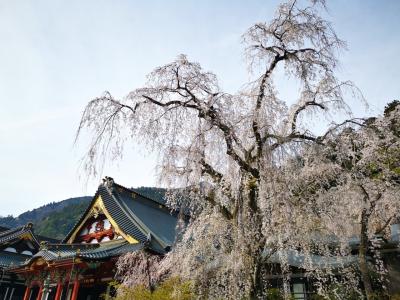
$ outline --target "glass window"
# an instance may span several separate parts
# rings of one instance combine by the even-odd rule
[[[306,299],[305,296],[305,284],[303,283],[294,283],[293,286],[293,295],[295,299]]]

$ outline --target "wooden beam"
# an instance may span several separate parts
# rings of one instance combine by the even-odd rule
[[[29,300],[30,296],[31,288],[29,284],[26,288],[23,300]]]
[[[43,291],[43,284],[40,284],[40,287],[36,300],[41,300],[42,299]]]
[[[75,280],[72,294],[71,299],[72,300],[77,300],[79,288],[80,282],[79,284],[78,275]]]
[[[56,293],[54,300],[60,300],[61,298],[61,297],[63,286],[61,281],[58,281]]]

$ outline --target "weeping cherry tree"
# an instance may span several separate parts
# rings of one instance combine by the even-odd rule
[[[191,211],[192,219],[171,253],[165,259],[164,268],[197,282],[199,291],[209,298],[224,296],[228,298],[262,297],[266,287],[263,277],[264,267],[272,250],[290,243],[296,235],[287,223],[296,220],[279,195],[287,188],[278,183],[282,175],[282,166],[311,144],[324,144],[326,135],[318,135],[310,130],[310,122],[317,116],[325,116],[332,123],[339,112],[341,116],[350,114],[344,98],[349,90],[357,98],[357,90],[350,81],[340,81],[335,73],[338,65],[338,55],[345,47],[345,42],[338,38],[330,23],[319,15],[325,8],[324,1],[299,2],[292,0],[279,5],[271,22],[253,24],[243,35],[244,53],[253,80],[233,94],[226,93],[220,88],[215,74],[202,69],[199,63],[190,61],[185,55],[180,55],[175,61],[157,68],[149,74],[145,85],[130,92],[123,99],[116,99],[108,92],[88,103],[82,116],[77,137],[85,130],[89,130],[93,138],[83,163],[88,174],[95,176],[105,159],[117,159],[122,156],[124,143],[129,139],[139,142],[158,155],[158,177],[161,183],[175,191],[184,191],[185,195],[171,192],[168,200],[171,207]],[[295,99],[280,99],[275,82],[279,69],[300,88]]]

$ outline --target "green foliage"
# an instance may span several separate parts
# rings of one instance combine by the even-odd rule
[[[65,207],[63,210],[56,212],[48,214],[48,216],[44,218],[35,224],[35,232],[40,235],[57,239],[63,239],[87,208],[88,204],[87,202],[81,202],[83,203],[73,204]]]
[[[317,294],[313,294],[308,298],[311,300],[324,300],[329,299],[321,295]]]
[[[264,299],[269,300],[295,300],[295,297],[292,295],[285,295],[283,291],[283,290],[276,288],[271,288],[267,290],[266,298]]]
[[[384,115],[387,116],[400,104],[400,101],[398,100],[393,100],[392,102],[388,103],[385,107],[384,111]]]
[[[0,217],[0,225],[10,228],[13,228],[24,225],[30,222],[34,224],[34,229],[37,234],[56,239],[62,239],[72,227],[87,207],[92,197],[86,196],[83,197],[79,197],[67,199],[59,202],[53,202],[32,210],[23,213],[16,217],[10,216],[4,217]]]
[[[265,299],[272,300],[283,300],[285,299],[283,294],[281,290],[276,288],[272,288],[267,290],[267,298]]]
[[[163,282],[152,291],[143,286],[137,286],[130,288],[116,283],[112,283],[113,287],[118,290],[118,295],[112,298],[108,298],[111,300],[188,300],[195,299],[192,283],[189,281],[183,281],[177,277],[173,277],[168,279]]]

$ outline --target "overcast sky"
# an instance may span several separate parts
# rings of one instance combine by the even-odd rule
[[[79,172],[79,160],[85,151],[83,145],[74,148],[73,139],[85,103],[107,90],[119,98],[144,83],[146,75],[155,67],[172,61],[179,53],[184,53],[207,69],[216,73],[223,88],[233,93],[248,79],[239,37],[253,22],[269,20],[278,2],[270,0],[250,1],[120,1],[100,0],[82,1],[0,0],[0,190],[0,215],[14,215],[50,202],[82,195],[94,195],[100,179],[91,179],[87,185],[83,174]],[[348,42],[349,51],[342,55],[341,77],[353,80],[360,88],[371,105],[371,113],[380,113],[387,102],[400,97],[400,0],[387,1],[363,0],[355,1],[340,0],[328,2],[329,16],[340,37]],[[155,186],[154,172],[155,160],[138,147],[129,151],[120,165],[107,166],[103,175],[112,176],[117,182],[127,186]]]

